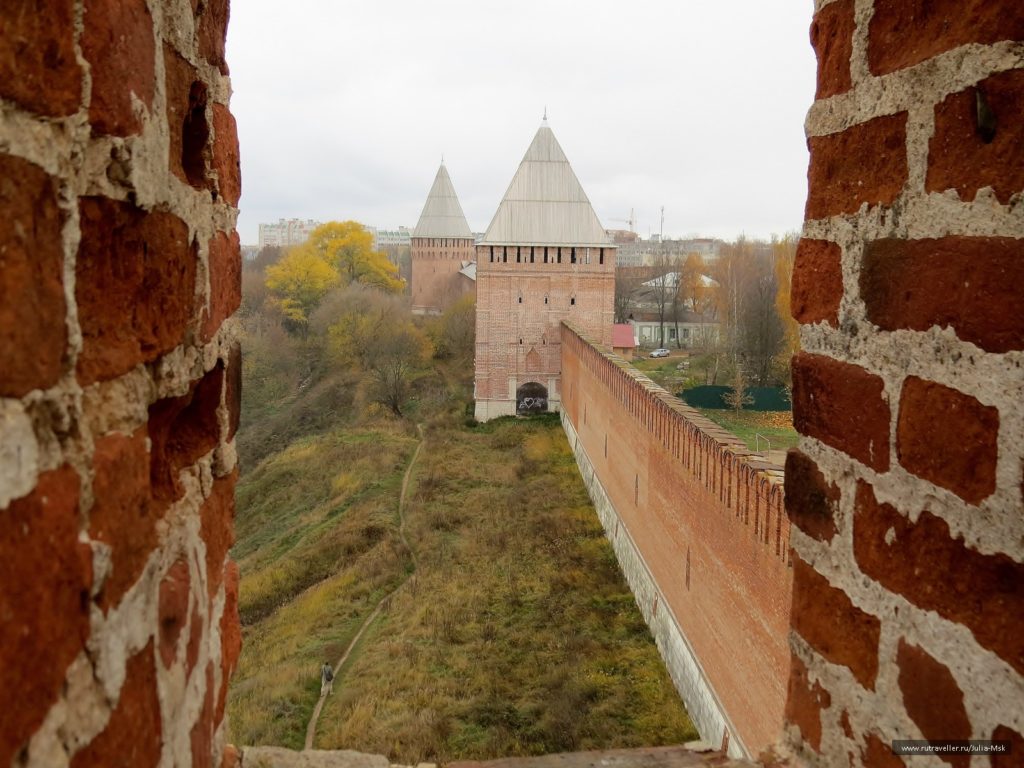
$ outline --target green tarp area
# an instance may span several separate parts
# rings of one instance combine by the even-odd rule
[[[729,386],[705,385],[683,391],[677,395],[689,405],[697,408],[714,409],[725,409],[729,407],[722,397],[733,390]],[[787,411],[791,409],[791,404],[786,395],[785,389],[780,387],[750,387],[746,391],[749,396],[753,397],[753,403],[745,406],[744,410],[765,411]]]

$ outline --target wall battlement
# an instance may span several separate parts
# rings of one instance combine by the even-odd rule
[[[781,731],[789,667],[788,634],[792,575],[789,553],[789,522],[784,510],[781,468],[759,458],[738,439],[674,397],[616,355],[602,350],[567,322],[561,328],[563,418],[581,469],[620,561],[672,675],[703,737],[716,742],[728,732],[731,753],[755,755],[772,743]],[[652,623],[662,602],[677,626],[671,629]],[[619,544],[623,532],[633,544],[638,566]],[[652,586],[643,587],[641,571],[648,572]]]

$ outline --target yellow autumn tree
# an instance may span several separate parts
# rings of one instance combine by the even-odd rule
[[[398,268],[390,262],[384,253],[373,250],[373,237],[361,224],[352,221],[326,223],[316,228],[305,242],[290,249],[279,262],[266,269],[266,284],[280,307],[290,329],[305,332],[311,315],[327,293],[336,287],[355,284],[374,288],[384,292],[396,294],[402,292],[403,284],[398,275]]]
[[[274,295],[290,328],[294,330],[305,330],[310,314],[328,292],[339,284],[340,280],[337,270],[314,252],[300,246],[289,250],[281,260],[266,269],[266,286]]]
[[[788,233],[781,238],[774,238],[772,243],[774,266],[777,287],[775,303],[778,314],[783,326],[785,336],[783,354],[787,361],[799,350],[799,323],[792,317],[791,306],[791,285],[797,245],[800,237],[793,233]]]
[[[358,221],[328,222],[315,229],[301,248],[317,255],[337,271],[343,284],[358,283],[392,293],[401,293],[403,284],[398,275],[398,267],[392,263],[383,252],[373,250],[373,237]]]

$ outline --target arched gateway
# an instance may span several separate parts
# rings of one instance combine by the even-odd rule
[[[548,389],[537,382],[527,382],[516,389],[516,415],[528,415],[548,411]]]

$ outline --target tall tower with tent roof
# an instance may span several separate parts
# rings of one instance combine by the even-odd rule
[[[470,267],[475,258],[474,237],[467,222],[446,167],[442,161],[412,236],[410,253],[411,265],[411,295],[413,312],[419,314],[439,314],[461,296],[475,289],[474,270]]]
[[[477,291],[475,379],[475,418],[481,422],[501,416],[560,410],[560,331],[562,320],[569,320],[599,344],[610,347],[614,312],[615,247],[607,236],[562,149],[545,119],[528,149],[483,239],[477,246]]]

